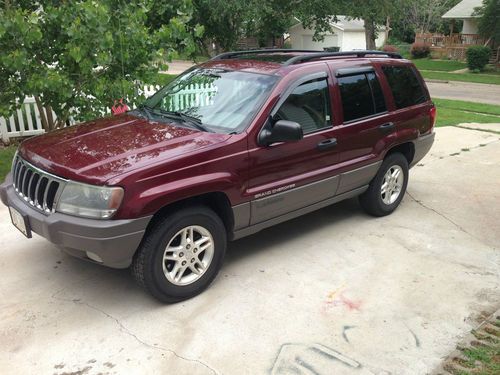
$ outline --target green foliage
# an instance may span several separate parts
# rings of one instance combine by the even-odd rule
[[[410,52],[413,58],[424,58],[429,56],[430,54],[430,46],[427,45],[423,43],[413,43],[411,47]]]
[[[63,125],[70,116],[78,120],[88,120],[103,113],[103,109],[111,107],[115,100],[124,97],[130,104],[141,99],[137,89],[141,82],[148,82],[156,75],[162,61],[168,60],[178,48],[193,49],[192,31],[185,26],[191,21],[192,9],[189,0],[178,0],[177,4],[185,4],[174,15],[151,32],[147,25],[148,17],[155,2],[146,0],[137,0],[122,3],[110,0],[88,0],[70,1],[44,0],[39,2],[13,1],[0,10],[0,116],[7,116],[14,111],[25,96],[35,96],[42,112],[42,121],[47,131]],[[43,111],[43,107],[52,108],[57,116],[57,121],[51,121],[50,111]]]
[[[483,6],[476,9],[476,14],[481,18],[478,18],[478,26],[479,34],[486,38],[491,38],[498,43],[500,43],[500,0],[483,0]]]
[[[7,147],[3,147],[0,141],[0,184],[4,181],[6,176],[10,171],[13,157],[17,149],[17,146],[13,145]]]
[[[473,72],[483,71],[486,65],[488,64],[491,53],[491,48],[484,46],[472,46],[467,49],[466,54],[468,68]]]

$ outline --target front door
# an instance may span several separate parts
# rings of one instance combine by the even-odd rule
[[[338,153],[332,125],[332,118],[329,75],[325,64],[324,71],[309,75],[293,83],[271,113],[272,121],[285,120],[297,122],[302,126],[304,138],[296,142],[284,142],[256,148],[250,151],[250,184],[247,193],[251,195],[251,224],[256,224],[321,201],[334,196],[338,183],[338,176],[334,176],[334,167],[338,160]]]

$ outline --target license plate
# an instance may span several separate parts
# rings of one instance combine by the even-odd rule
[[[23,216],[23,215],[13,208],[9,206],[9,208],[12,224],[28,238],[32,238],[31,232],[27,218]]]

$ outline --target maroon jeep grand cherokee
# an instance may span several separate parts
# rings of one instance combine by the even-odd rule
[[[137,109],[116,117],[101,119],[29,139],[21,144],[13,162],[12,171],[0,189],[2,202],[9,207],[13,223],[28,237],[34,232],[61,246],[69,254],[114,268],[131,267],[134,278],[155,297],[166,302],[178,301],[199,294],[215,278],[223,262],[227,240],[234,240],[347,198],[358,196],[361,205],[370,215],[383,216],[395,210],[405,194],[410,170],[429,150],[433,142],[436,111],[422,78],[412,63],[395,54],[370,51],[331,53],[290,50],[265,50],[227,53],[189,70],[151,97]]]

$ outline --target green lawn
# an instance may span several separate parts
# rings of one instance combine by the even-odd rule
[[[156,85],[165,86],[177,77],[177,75],[167,74],[158,73],[156,78],[155,78],[154,82],[148,82],[149,84]]]
[[[479,74],[473,73],[456,73],[420,70],[420,72],[425,79],[432,79],[450,81],[457,81],[477,83],[494,84],[500,85],[500,72],[498,73]]]
[[[416,59],[412,60],[416,67],[420,70],[441,71],[448,72],[467,68],[467,64],[465,62],[450,60],[434,60],[426,58]]]
[[[443,126],[456,125],[460,123],[474,122],[477,123],[500,123],[500,106],[462,101],[442,99],[433,99],[434,102],[437,108],[437,122],[436,126]]]
[[[17,146],[2,147],[0,144],[0,182],[3,182],[8,172],[10,172],[12,160],[14,155],[17,148]]]

